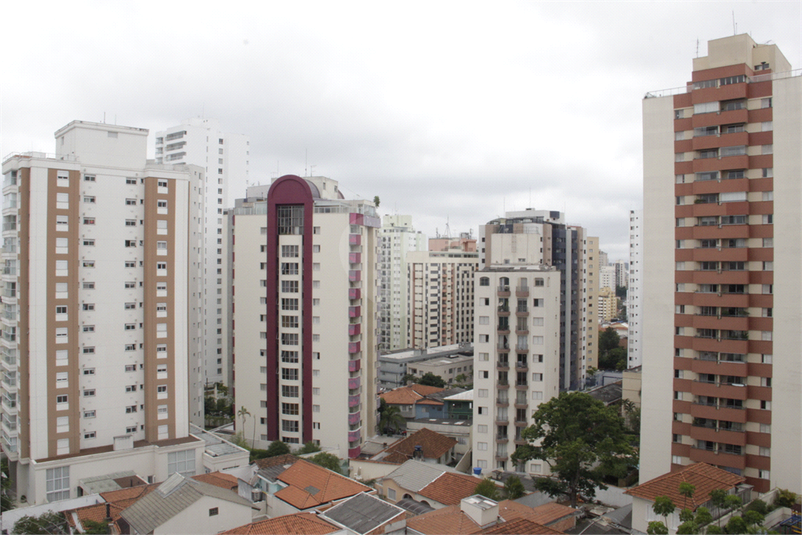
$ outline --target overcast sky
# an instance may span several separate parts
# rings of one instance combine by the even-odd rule
[[[34,150],[54,152],[53,132],[72,120],[103,121],[159,131],[196,115],[219,119],[224,130],[251,136],[250,183],[267,183],[277,175],[296,174],[313,173],[337,179],[347,197],[381,198],[380,213],[413,214],[415,227],[432,236],[449,222],[452,234],[472,230],[507,210],[533,208],[566,211],[568,223],[582,225],[598,236],[611,261],[628,255],[628,211],[642,206],[641,101],[646,91],[683,86],[690,78],[693,56],[707,54],[707,40],[733,35],[733,14],[738,33],[749,33],[759,43],[776,43],[795,68],[802,67],[801,2],[668,2],[618,3],[425,1],[155,2],[14,2],[4,6],[2,35],[2,153]],[[244,180],[230,184],[231,198],[244,196]]]

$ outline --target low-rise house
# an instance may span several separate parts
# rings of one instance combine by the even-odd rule
[[[121,534],[153,535],[186,533],[212,535],[228,529],[248,523],[252,517],[251,503],[230,490],[185,477],[179,473],[174,473],[165,481],[121,512],[117,524]]]
[[[481,480],[475,477],[460,473],[441,465],[436,465],[415,460],[409,460],[388,475],[376,481],[376,486],[389,502],[396,503],[406,508],[411,501],[436,509],[459,503],[461,499],[473,495],[476,487]]]
[[[443,391],[443,388],[417,384],[413,384],[391,390],[380,395],[380,397],[387,405],[398,407],[401,413],[404,418],[411,419],[415,418],[416,410],[415,405],[421,400],[425,399],[428,395]]]
[[[751,501],[751,486],[744,484],[745,478],[705,463],[697,463],[692,465],[688,465],[677,471],[665,474],[630,489],[625,492],[633,497],[632,510],[632,528],[646,534],[649,522],[654,521],[664,522],[664,518],[655,513],[652,507],[657,496],[665,496],[671,499],[677,508],[674,513],[667,518],[669,533],[675,533],[680,523],[679,512],[684,508],[695,511],[702,506],[708,507],[714,519],[722,515],[710,502],[710,492],[720,488],[731,494],[739,494],[744,504]],[[695,486],[695,492],[691,498],[687,498],[679,493],[679,485],[686,482]]]
[[[465,392],[465,389],[457,387],[458,388],[450,388],[424,396],[424,398],[418,401],[415,406],[415,419],[442,418],[447,418],[449,405],[445,402],[446,398]]]
[[[334,525],[314,513],[297,513],[263,520],[247,524],[223,532],[219,535],[325,535],[344,531],[339,527]]]
[[[407,519],[407,532],[416,535],[437,535],[445,533],[461,535],[484,533],[503,534],[536,534],[553,535],[563,533],[558,527],[545,525],[537,520],[560,522],[566,515],[565,511],[555,509],[538,513],[537,509],[533,509],[508,501],[499,503],[479,495],[473,495],[463,499],[457,504]],[[574,518],[572,509],[568,516]]]
[[[455,459],[456,440],[426,428],[421,429],[394,443],[384,450],[371,458],[371,460],[400,464],[412,459],[434,463],[447,464]]]
[[[275,475],[266,473],[267,469],[261,469],[257,473],[260,477],[265,477],[267,498],[267,515],[271,517],[301,512],[311,512],[321,510],[360,493],[375,493],[375,490],[351,479],[303,459],[297,459],[294,463],[279,472],[277,468],[273,466]]]

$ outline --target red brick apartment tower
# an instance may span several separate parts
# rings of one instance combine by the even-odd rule
[[[800,395],[802,364],[800,349],[802,294],[800,278],[802,227],[798,216],[802,197],[801,176],[802,80],[775,45],[758,45],[746,34],[708,42],[708,56],[695,59],[691,82],[679,90],[647,94],[644,103],[644,307],[642,481],[688,464],[703,461],[744,476],[761,493],[777,486],[800,490]]]

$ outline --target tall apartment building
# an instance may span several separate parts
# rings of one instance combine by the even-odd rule
[[[223,283],[223,208],[228,205],[228,189],[231,179],[247,179],[249,164],[249,139],[246,135],[222,132],[218,120],[193,118],[184,120],[181,124],[156,133],[155,140],[155,154],[157,163],[197,165],[204,169],[205,182],[203,186],[204,203],[202,248],[203,252],[202,309],[202,338],[204,358],[204,380],[207,384],[218,382],[231,385],[232,362],[230,356],[223,350],[226,346],[223,335],[224,300],[229,287]]]
[[[600,268],[599,284],[599,288],[610,288],[614,290],[616,285],[616,275],[615,266],[610,265],[602,264]]]
[[[379,219],[371,202],[344,200],[336,181],[323,177],[300,178],[289,174],[274,181],[265,200],[252,199],[239,202],[229,215],[230,269],[233,301],[230,323],[236,375],[235,406],[244,407],[254,417],[236,421],[237,431],[242,431],[246,439],[263,448],[269,441],[280,440],[294,446],[313,440],[325,447],[338,448],[340,457],[358,457],[364,438],[375,430],[377,359],[377,260]]]
[[[56,157],[38,153],[12,154],[3,161],[3,282],[0,348],[3,372],[0,388],[3,449],[10,461],[10,474],[18,496],[25,496],[31,505],[79,496],[80,481],[126,469],[153,480],[163,480],[176,471],[192,475],[201,465],[203,442],[189,434],[189,421],[203,417],[203,397],[191,384],[199,384],[201,364],[197,317],[201,226],[203,170],[194,166],[158,165],[146,160],[147,129],[74,121],[56,131]]]
[[[802,80],[775,45],[759,45],[747,34],[708,41],[708,55],[693,60],[692,80],[682,90],[648,94],[644,101],[644,244],[643,327],[649,335],[643,339],[643,385],[642,480],[648,480],[681,465],[703,461],[742,475],[760,493],[777,486],[801,492],[802,431],[802,328],[802,286],[800,279],[802,228],[799,218],[799,200],[802,196]]]
[[[458,238],[442,237],[439,236],[434,238],[429,238],[429,251],[439,251],[460,250],[468,252],[477,252],[477,239],[472,237],[472,234],[467,232],[462,232]]]
[[[556,267],[561,275],[560,312],[560,386],[565,390],[581,388],[585,382],[587,368],[597,366],[597,315],[596,308],[598,285],[595,276],[598,259],[598,239],[589,239],[585,228],[566,225],[562,212],[529,209],[521,212],[508,212],[505,218],[496,219],[480,227],[480,271],[488,267],[503,265],[543,265]]]
[[[388,215],[383,217],[382,226],[380,230],[379,269],[380,278],[379,295],[379,349],[382,353],[409,347],[407,303],[408,298],[407,267],[407,253],[426,250],[426,235],[413,229],[411,215]]]
[[[560,394],[560,324],[561,272],[555,267],[541,263],[536,248],[527,251],[519,250],[510,263],[491,263],[476,274],[476,334],[474,350],[473,466],[485,472],[495,470],[513,470],[542,475],[549,474],[548,464],[538,461],[530,462],[528,466],[513,466],[509,459],[517,446],[526,444],[520,432],[531,424],[533,414],[541,403]],[[520,262],[520,255],[525,255],[526,261]]]
[[[410,347],[416,349],[445,346],[462,343],[470,343],[474,337],[474,277],[478,262],[478,253],[459,250],[446,251],[410,252],[407,256],[409,294],[408,299],[408,339]]]
[[[642,343],[643,331],[642,327],[643,291],[642,281],[643,277],[642,267],[643,263],[643,210],[631,210],[630,215],[630,246],[629,269],[629,285],[627,293],[628,348],[627,368],[642,366]]]
[[[629,275],[628,268],[626,261],[620,259],[615,262],[614,266],[615,272],[615,283],[617,287],[628,287],[628,279]],[[613,291],[617,288],[613,287]]]

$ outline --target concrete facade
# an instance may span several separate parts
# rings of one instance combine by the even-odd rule
[[[201,294],[202,349],[204,356],[203,382],[207,384],[218,382],[231,386],[233,366],[230,354],[226,353],[222,324],[225,295],[230,287],[224,284],[224,277],[221,263],[224,256],[222,231],[224,206],[228,206],[228,185],[232,178],[248,179],[249,167],[249,139],[246,135],[222,132],[218,120],[193,118],[184,120],[181,124],[156,133],[155,142],[156,163],[197,165],[204,170],[204,182],[201,192],[204,198],[204,207],[202,215],[203,233],[201,246],[203,271]]]
[[[4,161],[2,340],[2,440],[18,496],[24,495],[33,504],[75,497],[77,480],[115,471],[124,456],[142,477],[162,478],[169,474],[167,453],[181,453],[181,462],[200,467],[203,443],[188,434],[189,422],[203,417],[203,401],[200,381],[201,359],[196,299],[201,272],[198,265],[201,224],[203,171],[196,166],[160,165],[146,160],[147,129],[74,121],[56,131],[56,158],[37,153],[13,154]]]
[[[701,460],[743,476],[760,493],[777,486],[802,491],[802,476],[797,469],[802,459],[801,339],[802,287],[798,278],[802,229],[798,217],[802,170],[802,78],[790,66],[776,45],[759,45],[746,34],[709,41],[707,56],[694,59],[692,79],[683,90],[669,94],[651,93],[644,100],[644,241],[643,330],[650,335],[643,338],[642,481]]]
[[[643,329],[642,325],[643,291],[642,283],[643,277],[643,210],[631,210],[630,215],[630,250],[629,273],[629,284],[627,294],[627,319],[629,327],[628,338],[628,355],[627,368],[637,367],[642,364],[642,349]]]

